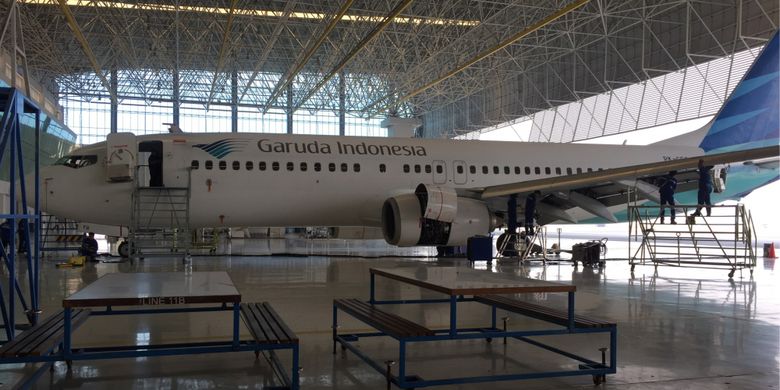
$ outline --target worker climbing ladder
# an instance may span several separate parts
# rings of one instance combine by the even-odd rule
[[[153,256],[182,256],[185,260],[189,258],[192,241],[192,236],[190,228],[190,184],[188,175],[187,187],[148,186],[143,180],[136,180],[132,197],[132,206],[130,233],[128,237],[130,254],[132,258],[143,258]],[[145,166],[138,166],[136,172],[142,170]]]
[[[661,224],[659,218],[660,206],[629,205],[629,247],[631,271],[638,265],[689,267],[729,269],[729,278],[733,277],[736,270],[749,269],[751,276],[756,263],[755,249],[757,242],[751,214],[743,204],[712,206],[712,216],[691,216],[697,205],[677,205],[677,224]],[[630,246],[633,241],[641,241],[639,246],[633,253]]]

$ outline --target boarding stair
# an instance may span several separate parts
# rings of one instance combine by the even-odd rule
[[[153,256],[183,256],[184,259],[188,259],[191,251],[192,237],[190,226],[190,187],[188,179],[186,187],[158,187],[146,186],[136,181],[132,196],[131,224],[128,238],[131,258],[138,259]]]
[[[729,278],[733,277],[736,270],[750,269],[751,276],[756,263],[756,249],[757,241],[752,217],[748,209],[742,204],[712,206],[711,216],[693,216],[696,205],[677,205],[677,224],[662,224],[659,215],[661,206],[629,205],[629,247],[631,271],[638,265],[689,267],[725,269],[729,269]],[[640,246],[633,251],[631,245],[632,241],[640,241]]]

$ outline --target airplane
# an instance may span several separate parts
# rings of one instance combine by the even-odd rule
[[[46,213],[96,224],[129,226],[131,217],[131,196],[134,186],[190,187],[190,227],[303,226],[357,226],[380,227],[387,242],[398,246],[463,246],[469,237],[488,234],[495,228],[517,221],[508,221],[510,198],[541,191],[543,198],[538,206],[540,225],[553,222],[586,223],[616,222],[627,219],[625,191],[631,187],[649,202],[659,200],[655,179],[673,169],[681,172],[682,178],[676,197],[678,204],[696,204],[695,169],[699,160],[715,168],[714,175],[720,184],[729,183],[712,197],[714,202],[737,198],[778,179],[780,53],[776,32],[716,116],[699,130],[647,146],[478,141],[444,139],[343,137],[238,133],[195,134],[183,133],[138,136],[128,133],[110,134],[107,141],[79,148],[50,166],[41,169],[41,206]],[[134,172],[143,169],[148,182]]]

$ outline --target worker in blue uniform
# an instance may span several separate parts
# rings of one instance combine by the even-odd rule
[[[665,213],[666,206],[670,207],[671,224],[676,224],[675,217],[676,212],[675,209],[675,205],[674,194],[677,186],[676,171],[671,171],[661,177],[659,183],[660,203],[661,207],[660,212],[660,223],[664,225]]]
[[[536,216],[536,208],[539,196],[542,194],[537,190],[527,196],[525,204],[524,213],[525,231],[526,235],[534,235],[534,224]]]
[[[703,159],[700,159],[698,163],[698,175],[699,173],[698,183],[697,210],[691,215],[696,216],[701,216],[701,209],[706,206],[706,213],[708,217],[711,215],[711,193],[713,190],[713,186],[710,171],[713,167],[711,166],[705,166]]]
[[[95,238],[95,234],[93,232],[89,232],[88,235],[83,235],[82,244],[79,253],[81,256],[85,256],[89,261],[95,261],[98,249],[98,244]]]
[[[0,243],[1,241],[4,249],[6,252],[12,238],[11,235],[11,229],[10,220],[6,219],[0,226]]]

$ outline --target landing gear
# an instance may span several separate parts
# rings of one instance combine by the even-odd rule
[[[117,251],[121,258],[128,258],[130,254],[129,252],[130,252],[129,244],[127,240],[123,240],[118,247]]]

